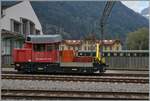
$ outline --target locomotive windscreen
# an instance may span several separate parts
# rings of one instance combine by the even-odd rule
[[[61,35],[28,35],[26,39],[27,42],[34,43],[52,43],[61,42],[62,40],[62,39]]]

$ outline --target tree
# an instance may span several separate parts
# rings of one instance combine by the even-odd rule
[[[126,39],[127,43],[127,48],[130,50],[148,50],[149,49],[148,44],[149,46],[149,32],[148,28],[141,28],[136,31],[132,32],[131,32],[127,34],[127,41]]]

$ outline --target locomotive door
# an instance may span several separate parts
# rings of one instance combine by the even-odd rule
[[[32,61],[37,62],[48,62],[45,60],[47,60],[45,56],[46,45],[44,44],[33,44],[32,58]]]

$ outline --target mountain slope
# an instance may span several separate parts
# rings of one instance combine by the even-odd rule
[[[142,16],[143,15],[150,13],[149,12],[149,7],[146,8],[141,11]]]
[[[80,1],[54,2],[48,2],[44,1],[46,2],[31,2],[32,5],[34,9],[42,24],[45,34],[60,33],[65,37],[63,38],[72,39],[80,39],[85,37],[90,33],[94,32],[97,37],[100,38],[99,25],[100,15],[101,15],[104,8],[104,6],[106,2],[98,1],[87,1],[89,2]],[[148,23],[147,19],[146,19],[139,14],[128,8],[119,2],[117,2],[114,7],[107,23],[108,23],[106,28],[105,29],[105,38],[109,39],[119,37],[117,38],[125,39],[126,35],[126,33],[133,31],[139,28],[140,27],[148,27]]]
[[[147,18],[149,19],[149,11],[150,7],[148,7],[146,8],[141,11],[141,15],[142,15]]]

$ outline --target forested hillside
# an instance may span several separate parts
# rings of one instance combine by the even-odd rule
[[[89,2],[80,1],[54,2],[47,1],[41,2],[36,2],[38,1],[34,2],[31,2],[32,5],[36,13],[40,20],[43,27],[43,30],[45,34],[53,34],[58,33],[62,34],[64,38],[69,39],[81,39],[89,35],[89,33],[94,33],[98,39],[99,38],[100,38],[99,26],[100,18],[106,2],[98,1],[87,1]],[[136,13],[132,10],[123,5],[121,2],[117,2],[114,7],[107,23],[107,26],[105,30],[105,38],[108,39],[118,38],[125,39],[126,35],[126,33],[133,31],[141,27],[148,27],[148,20],[141,16],[140,14]]]

